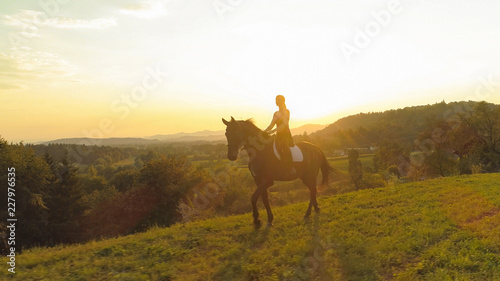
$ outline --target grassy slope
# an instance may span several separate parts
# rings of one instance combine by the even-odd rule
[[[488,174],[432,180],[379,189],[367,190],[318,199],[322,212],[307,221],[301,220],[306,208],[305,202],[274,209],[275,227],[253,230],[250,214],[218,218],[160,229],[153,229],[145,233],[68,247],[44,248],[30,250],[18,256],[15,277],[24,280],[172,280],[377,280],[384,279],[419,280],[500,280],[500,174]],[[6,269],[0,273],[2,279],[8,274]]]

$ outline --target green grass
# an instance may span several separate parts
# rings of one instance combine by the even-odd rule
[[[73,246],[31,249],[17,256],[16,275],[10,275],[5,268],[0,274],[0,278],[13,277],[23,280],[500,280],[500,195],[499,190],[500,174],[486,174],[430,180],[378,189],[365,190],[329,197],[320,197],[319,202],[322,212],[306,221],[301,220],[308,204],[300,203],[274,209],[275,222],[273,227],[255,230],[251,224],[251,215],[219,217],[203,221],[175,225],[169,228],[154,228],[144,233]],[[266,215],[259,202],[261,216]]]
[[[337,157],[328,157],[328,160],[331,166],[340,171],[344,171],[344,172],[348,171],[349,164],[348,157],[346,156],[339,156]],[[359,156],[359,159],[364,167],[369,167],[373,168],[373,158],[374,154],[364,154]]]

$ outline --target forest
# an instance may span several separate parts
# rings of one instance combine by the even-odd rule
[[[155,226],[169,226],[176,223],[226,215],[245,213],[251,211],[250,196],[254,188],[253,180],[246,167],[248,159],[242,151],[239,161],[229,162],[226,158],[227,148],[225,143],[215,142],[142,144],[131,146],[94,146],[58,144],[40,145],[12,143],[0,138],[0,181],[7,182],[7,168],[15,167],[15,196],[16,216],[23,226],[15,231],[22,248],[82,242],[144,231]],[[500,105],[469,101],[426,105],[375,113],[363,113],[343,118],[315,133],[294,136],[295,141],[308,141],[319,145],[326,153],[330,161],[340,172],[332,176],[334,182],[319,193],[324,195],[392,185],[431,178],[478,173],[500,173]],[[307,190],[298,182],[274,184],[270,196],[273,205],[282,205],[307,200]],[[0,203],[0,221],[5,222],[7,218],[7,201]],[[7,185],[2,185],[2,193],[7,193]]]

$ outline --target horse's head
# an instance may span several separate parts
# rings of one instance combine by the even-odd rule
[[[230,121],[226,121],[225,119],[222,119],[223,123],[227,126],[225,134],[228,142],[228,151],[227,158],[232,161],[234,161],[237,159],[238,153],[241,148],[244,144],[246,137],[243,129],[241,125],[232,117]]]

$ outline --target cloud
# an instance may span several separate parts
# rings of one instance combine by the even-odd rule
[[[22,77],[24,71],[23,70],[18,68],[18,64],[15,59],[13,57],[3,53],[0,53],[0,76],[4,78],[17,78]]]
[[[11,55],[16,64],[17,70],[29,72],[39,78],[58,77],[66,77],[74,75],[76,70],[69,62],[61,58],[55,54],[43,51],[37,50],[32,50],[28,51],[19,51],[15,52]]]
[[[19,50],[9,55],[0,52],[0,89],[17,89],[24,88],[27,83],[38,80],[47,79],[56,79],[73,77],[75,75],[76,69],[65,60],[52,53],[42,51],[26,50]]]
[[[104,29],[117,26],[116,20],[113,18],[100,18],[89,20],[82,20],[66,18],[53,18],[48,20],[46,24],[48,26],[59,28],[74,29]]]
[[[144,19],[151,19],[158,18],[169,14],[164,1],[158,0],[144,0],[139,3],[140,4],[128,6],[120,10],[121,14],[133,16],[137,18]]]
[[[14,84],[8,83],[10,82],[5,82],[0,80],[0,89],[5,90],[9,90],[20,89],[24,88],[20,85]]]
[[[22,27],[24,31],[28,29],[30,35],[33,36],[37,28],[43,26],[66,29],[104,29],[117,26],[117,23],[115,19],[111,17],[107,18],[83,19],[77,19],[58,17],[48,18],[46,14],[40,11],[22,10],[20,12],[12,15],[5,15],[1,23],[12,26]]]
[[[20,80],[22,77],[26,77],[28,73],[18,68],[14,58],[3,53],[0,53],[0,89],[4,90],[8,90],[24,88],[21,85]]]
[[[41,16],[45,14],[43,13],[38,11],[26,10],[21,10],[20,12],[12,15],[4,15],[4,16],[1,22],[7,25],[24,27],[23,26],[31,24],[39,24],[41,20]]]

